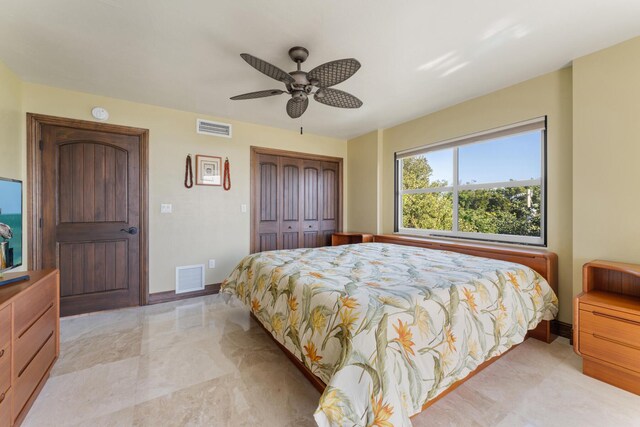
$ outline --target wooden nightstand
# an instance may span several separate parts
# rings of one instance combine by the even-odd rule
[[[583,357],[583,373],[592,377],[640,395],[640,265],[595,260],[583,266],[583,292],[574,299],[574,350]]]
[[[341,245],[362,243],[373,242],[373,235],[367,233],[345,232],[341,232],[337,233],[332,233],[332,246],[336,246]]]

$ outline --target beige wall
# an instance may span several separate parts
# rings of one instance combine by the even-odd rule
[[[574,143],[573,148],[573,202],[574,208],[573,221],[574,279],[575,287],[580,288],[582,264],[593,259],[606,259],[640,264],[640,37],[623,43],[575,60],[573,68],[574,91],[573,108]]]
[[[382,134],[382,146],[380,154],[381,174],[381,195],[380,204],[383,233],[393,233],[394,173],[394,153],[400,150],[432,143],[537,117],[548,115],[548,170],[547,213],[548,248],[559,255],[559,275],[560,321],[571,322],[571,302],[574,291],[572,283],[572,77],[571,68],[566,68],[457,105],[386,130]],[[351,156],[357,146],[354,142],[359,140],[349,140],[351,203],[354,203],[354,191],[365,187],[367,180],[361,179],[367,175],[352,170],[358,167],[356,161]],[[350,218],[352,224],[365,223],[373,209],[359,211],[351,205]],[[366,155],[363,150],[357,150],[359,154]],[[360,138],[367,139],[371,133]]]
[[[150,129],[150,170],[149,177],[150,197],[150,293],[175,289],[175,266],[206,263],[208,259],[216,259],[216,269],[206,269],[206,283],[221,282],[245,254],[249,254],[250,228],[250,213],[241,213],[241,204],[250,205],[249,146],[260,146],[346,158],[347,152],[347,141],[262,126],[158,107],[27,83],[23,83],[22,116],[20,128],[25,129],[25,113],[30,112],[92,121],[90,113],[92,107],[100,105],[110,112],[109,123]],[[195,186],[189,190],[183,187],[185,158],[188,153],[216,155],[229,158],[231,174],[232,190],[227,192],[220,187]],[[196,118],[205,118],[233,124],[233,139],[200,135],[195,132]],[[160,214],[160,203],[173,203],[173,214]],[[347,194],[345,194],[345,224],[347,219]],[[19,144],[24,144],[26,136],[23,131]],[[21,163],[26,164],[24,154]]]
[[[346,230],[374,233],[378,232],[378,222],[379,194],[378,177],[379,152],[378,141],[379,131],[374,131],[348,141],[347,157],[348,161],[349,179],[348,190],[349,196],[349,218],[356,219],[350,222],[349,227],[345,227]]]
[[[0,176],[16,179],[21,179],[22,175],[23,165],[21,161],[22,155],[21,132],[22,134],[21,121],[21,82],[16,75],[12,72],[0,62]]]

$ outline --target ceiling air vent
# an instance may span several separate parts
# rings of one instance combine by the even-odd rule
[[[209,120],[197,119],[197,125],[196,127],[197,133],[202,134],[231,138],[232,134],[232,126],[229,124],[210,121]]]

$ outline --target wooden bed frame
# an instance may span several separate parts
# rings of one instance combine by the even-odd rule
[[[558,294],[557,281],[557,254],[542,249],[489,244],[470,242],[457,242],[445,240],[398,235],[375,235],[373,241],[380,243],[387,243],[463,253],[476,256],[518,263],[531,268],[545,278],[555,293]],[[255,316],[252,312],[251,317],[261,326],[278,346],[321,394],[326,387],[325,383],[304,366],[302,362],[283,345],[277,341]],[[501,355],[485,361],[464,378],[454,383],[447,389],[423,405],[422,410],[424,410],[449,393],[517,346],[514,346]],[[550,321],[542,321],[537,327],[529,332],[526,338],[533,338],[550,343],[557,337],[551,333]]]

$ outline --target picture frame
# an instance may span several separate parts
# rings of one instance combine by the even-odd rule
[[[196,155],[196,185],[218,186],[222,186],[222,164],[221,157],[214,156]]]

